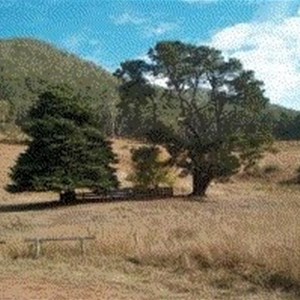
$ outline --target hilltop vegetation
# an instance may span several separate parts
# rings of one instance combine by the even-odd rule
[[[44,91],[49,86],[54,86],[58,84],[64,84],[69,86],[77,92],[86,94],[97,113],[102,121],[102,127],[105,132],[110,134],[114,125],[116,114],[116,104],[118,101],[117,84],[117,80],[106,71],[92,63],[80,59],[74,55],[58,49],[51,45],[37,40],[27,39],[0,40],[0,124],[4,127],[10,124],[15,124],[19,125],[25,119],[30,108],[36,101],[40,93]]]
[[[12,128],[16,131],[16,125],[20,125],[27,117],[28,111],[37,100],[39,95],[48,87],[63,83],[68,85],[79,93],[86,95],[85,99],[89,98],[90,103],[99,116],[101,128],[107,135],[116,134],[122,136],[128,136],[133,135],[137,129],[136,122],[136,114],[132,106],[121,112],[118,106],[120,101],[118,90],[119,84],[117,79],[111,74],[95,64],[83,60],[74,55],[59,49],[48,43],[32,39],[11,39],[7,40],[0,40],[0,133]],[[300,139],[300,132],[299,128],[300,122],[299,112],[291,110],[275,105],[269,105],[270,119],[273,124],[273,134],[278,139]],[[178,108],[174,103],[166,108],[166,102],[160,97],[162,92],[158,89],[158,100],[157,113],[165,120],[178,113]],[[140,122],[142,118],[145,129],[149,123],[149,115],[150,111],[148,105],[142,105],[138,108]],[[144,129],[140,125],[138,129]]]
[[[300,140],[300,112],[282,107],[277,105],[271,105],[269,109],[272,117],[273,123],[273,134],[276,139],[283,140]]]

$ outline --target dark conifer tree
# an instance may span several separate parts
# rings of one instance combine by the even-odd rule
[[[110,165],[116,162],[116,158],[112,151],[110,143],[105,140],[97,125],[97,119],[87,104],[82,101],[78,101],[78,97],[69,89],[65,87],[55,87],[40,95],[37,105],[30,111],[29,116],[30,121],[23,128],[26,133],[31,137],[31,141],[26,152],[20,155],[16,164],[12,169],[11,176],[13,183],[9,189],[20,192],[25,191],[55,191],[67,193],[66,199],[75,200],[75,188],[95,188],[108,189],[117,187],[118,183],[114,168]]]

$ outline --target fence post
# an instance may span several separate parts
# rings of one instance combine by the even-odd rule
[[[38,258],[40,255],[41,247],[41,243],[39,238],[36,238],[35,241],[35,248],[36,252],[35,254],[35,258]]]
[[[85,254],[84,243],[84,239],[82,238],[79,239],[80,243],[80,247],[81,255],[84,255]]]

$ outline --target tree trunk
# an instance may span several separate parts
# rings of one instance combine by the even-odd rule
[[[196,168],[193,171],[192,175],[193,179],[193,191],[191,195],[194,196],[198,196],[202,197],[206,195],[205,194],[209,185],[212,180],[212,178],[207,174],[203,173],[200,169]]]

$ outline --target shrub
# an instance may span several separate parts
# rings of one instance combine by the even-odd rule
[[[272,174],[277,172],[280,171],[280,167],[278,165],[274,164],[269,164],[271,165],[266,165],[263,169],[263,173],[267,175],[268,174]]]
[[[143,189],[148,188],[154,188],[160,185],[171,186],[172,182],[170,175],[170,171],[169,167],[166,163],[159,160],[160,151],[158,147],[150,146],[143,146],[136,149],[131,150],[132,156],[133,168],[133,172],[128,176],[128,180],[132,182],[135,186]]]

